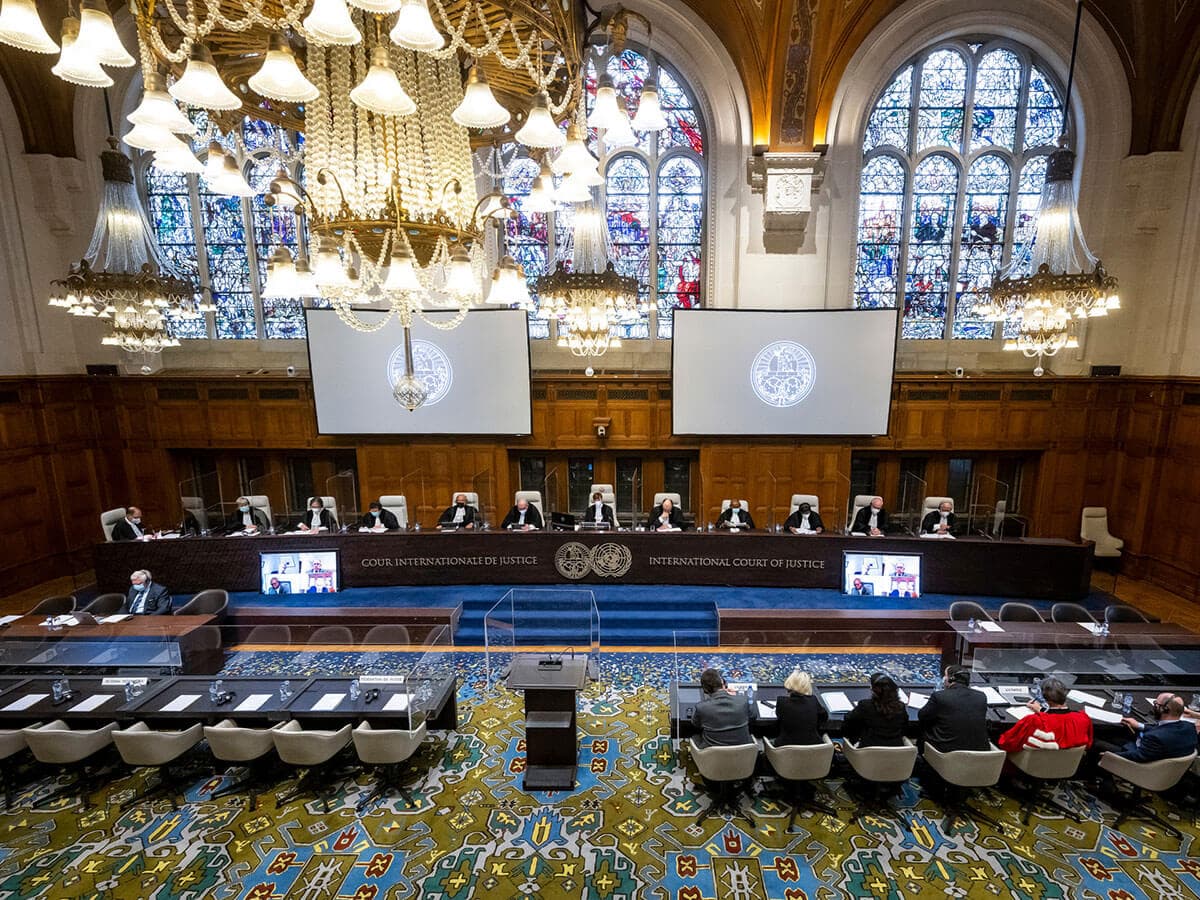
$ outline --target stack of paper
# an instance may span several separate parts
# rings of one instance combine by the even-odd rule
[[[915,709],[920,710],[926,705],[929,700],[929,696],[921,693],[913,692],[908,695],[908,697],[906,705]]]
[[[995,688],[988,686],[975,686],[971,689],[984,693],[988,706],[995,705],[999,706],[1004,705],[1008,702]]]
[[[1119,713],[1088,705],[1084,707],[1084,711],[1093,721],[1110,724],[1117,724],[1121,722],[1123,716]]]
[[[382,709],[389,712],[402,712],[407,710],[409,706],[409,695],[405,693],[399,693],[391,695]]]
[[[759,719],[776,719],[776,714],[774,706],[768,706],[761,701],[757,701],[757,714]]]
[[[271,699],[272,694],[256,694],[250,695],[239,704],[236,708],[237,711],[258,711],[265,703]]]
[[[326,693],[313,705],[312,710],[317,711],[330,711],[336,709],[345,697],[346,693]]]
[[[830,713],[842,713],[849,712],[854,706],[844,692],[826,692],[821,695],[823,701],[828,709]]]
[[[1026,716],[1032,714],[1032,710],[1025,706],[1012,706],[1007,708],[1006,712],[1014,718],[1019,720],[1024,718]]]
[[[1068,699],[1081,704],[1094,706],[1103,708],[1107,702],[1105,698],[1077,689],[1071,689],[1068,694]]]
[[[984,631],[989,632],[1003,632],[1004,630],[1000,624],[989,620],[986,620],[977,622],[979,628]]]

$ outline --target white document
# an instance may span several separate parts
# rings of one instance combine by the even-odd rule
[[[94,710],[114,698],[112,694],[97,694],[86,698],[69,709],[70,712],[86,712]]]
[[[987,620],[977,622],[978,627],[983,631],[996,633],[1005,631],[999,623]]]
[[[399,693],[391,695],[383,708],[386,712],[400,712],[407,711],[409,707],[409,695],[406,693]]]
[[[763,701],[757,701],[757,713],[759,719],[776,719],[776,712],[774,706],[767,706]]]
[[[27,709],[47,698],[49,695],[44,692],[26,695],[4,707],[2,711],[19,711]]]
[[[270,700],[273,695],[269,694],[256,693],[250,695],[235,707],[236,711],[257,711]]]
[[[1099,707],[1104,707],[1108,702],[1105,698],[1077,689],[1071,689],[1068,694],[1069,699],[1081,704]]]
[[[1185,673],[1184,669],[1167,659],[1154,658],[1148,661],[1168,674],[1181,675]]]
[[[113,624],[121,622],[127,619],[132,618],[132,614],[114,614],[112,615],[100,617],[97,621],[102,624]]]
[[[7,615],[0,617],[0,626],[7,625],[21,618],[21,615]]]
[[[844,713],[853,709],[853,705],[847,696],[844,692],[826,692],[821,695],[822,699],[830,713]]]
[[[1078,625],[1085,630],[1093,634],[1098,634],[1102,628],[1099,624],[1092,622],[1079,622]]]
[[[984,694],[988,705],[1006,705],[1009,701],[994,688],[989,686],[977,686],[971,688]]]
[[[1111,711],[1091,706],[1085,706],[1083,711],[1093,720],[1098,722],[1112,724],[1120,724],[1122,717],[1121,713]]]
[[[184,710],[200,699],[201,694],[184,694],[177,697],[172,700],[162,708],[161,712],[179,712]]]
[[[907,693],[902,689],[898,689],[898,698],[903,704],[908,705],[909,702]]]
[[[313,705],[312,711],[330,711],[336,709],[346,696],[346,693],[326,693]]]
[[[1049,670],[1055,666],[1055,662],[1040,656],[1035,656],[1024,661],[1026,665],[1037,669],[1041,671]]]
[[[908,695],[907,706],[919,710],[923,708],[930,699],[928,695],[913,692]]]
[[[1018,720],[1022,719],[1026,716],[1030,715],[1034,712],[1026,706],[1010,706],[1006,711],[1009,715]]]
[[[757,690],[757,683],[734,682],[728,684],[728,689],[737,693],[748,694]]]

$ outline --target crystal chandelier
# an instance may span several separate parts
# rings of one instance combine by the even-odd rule
[[[611,334],[612,327],[622,318],[646,312],[645,304],[638,301],[638,279],[617,274],[609,257],[609,235],[605,216],[592,200],[576,209],[573,227],[573,246],[569,269],[565,251],[552,274],[538,279],[537,288],[541,301],[541,316],[557,318],[559,325],[558,347],[569,348],[575,357],[600,357],[609,349],[621,347],[621,340]]]
[[[1103,316],[1120,307],[1117,280],[1088,249],[1078,217],[1074,178],[1076,154],[1068,147],[1066,133],[1060,136],[1058,148],[1048,157],[1046,177],[1039,204],[1034,234],[1021,253],[995,275],[989,302],[979,309],[985,320],[1014,324],[1017,335],[1005,341],[1004,350],[1022,352],[1025,357],[1038,360],[1034,375],[1043,375],[1042,359],[1079,346],[1076,321]],[[1083,3],[1078,0],[1075,33],[1064,105],[1064,118],[1069,107]]]
[[[101,343],[131,352],[159,353],[165,348],[179,345],[169,333],[167,316],[199,317],[214,307],[199,300],[193,283],[172,273],[163,259],[136,192],[131,161],[117,149],[116,138],[109,138],[110,148],[101,154],[104,190],[92,239],[84,258],[62,279],[54,282],[49,304],[77,316],[107,320],[110,330]]]

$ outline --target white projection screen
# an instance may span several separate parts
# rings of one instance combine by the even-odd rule
[[[876,435],[887,434],[896,340],[897,309],[875,310],[806,310],[782,311],[722,310],[677,310],[674,315],[672,408],[674,433],[684,435]]]
[[[531,433],[530,362],[526,312],[516,309],[471,310],[456,328],[440,331],[418,320],[412,330],[415,373],[430,391],[426,403],[411,413],[393,398],[392,387],[405,368],[403,329],[395,319],[374,332],[359,332],[344,324],[332,309],[307,309],[308,347],[319,433],[324,434],[406,434],[523,435]],[[358,316],[365,322],[376,321],[383,315],[358,309]]]

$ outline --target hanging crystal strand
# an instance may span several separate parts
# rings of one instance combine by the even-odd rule
[[[329,125],[331,115],[330,96],[326,49],[310,42],[307,46],[307,75],[319,92],[318,97],[305,105],[306,132],[305,157],[309,176],[307,180],[309,190],[315,198],[318,211],[327,216],[335,208],[330,199],[333,188],[319,185],[315,176],[320,169],[330,164]]]
[[[377,170],[380,161],[371,152],[370,122],[368,112],[351,102],[350,107],[353,113],[355,122],[355,158],[361,162],[357,174],[359,187],[363,200],[363,208],[368,216],[376,216],[381,210],[377,190],[378,181]],[[369,69],[367,40],[363,40],[351,48],[353,71],[350,83],[357,84],[366,74]],[[361,33],[372,35],[372,29],[364,26],[364,15],[355,9],[354,21]]]
[[[347,46],[335,45],[329,49],[330,69],[330,99],[333,115],[333,144],[330,165],[336,171],[342,171],[355,160],[353,153],[353,106],[349,99],[350,81],[350,50]],[[342,180],[341,187],[351,208],[360,209],[361,198],[357,194],[357,180],[352,177]]]
[[[417,218],[420,201],[417,192],[417,182],[416,173],[421,153],[420,139],[420,122],[428,112],[420,107],[416,115],[404,117],[396,121],[395,126],[398,137],[397,146],[397,168],[404,206],[410,217]],[[412,85],[412,96],[419,98],[418,102],[423,103],[425,99],[418,63],[419,54],[406,50],[398,51],[403,71],[403,82]]]

